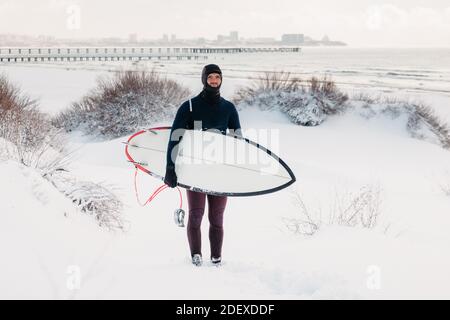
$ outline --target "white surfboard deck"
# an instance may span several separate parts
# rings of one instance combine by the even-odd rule
[[[181,141],[174,150],[176,154],[175,167],[179,186],[195,191],[218,195],[235,196],[248,196],[265,194],[283,189],[295,182],[295,177],[292,171],[285,163],[269,150],[258,144],[247,139],[213,132],[196,130],[186,130]],[[141,170],[163,181],[166,169],[166,157],[171,127],[159,127],[141,131],[130,137],[126,146],[126,154],[129,161],[133,163]]]

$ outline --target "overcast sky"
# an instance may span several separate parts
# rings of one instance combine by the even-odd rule
[[[226,34],[236,29],[241,37],[258,37],[267,36],[279,39],[283,33],[302,33],[319,40],[326,34],[333,40],[341,40],[353,46],[450,46],[450,0],[312,0],[308,1],[294,0],[188,0],[126,0],[122,1],[100,0],[0,0],[0,33],[11,33],[37,35],[42,34],[60,37],[127,37],[131,33],[137,33],[138,39],[147,38],[161,38],[163,34],[175,34],[180,38],[204,37],[212,39],[219,34]]]

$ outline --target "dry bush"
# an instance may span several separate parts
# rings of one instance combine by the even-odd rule
[[[373,185],[364,185],[356,193],[348,192],[335,192],[335,196],[332,205],[327,213],[327,221],[323,220],[322,208],[317,207],[313,210],[309,209],[303,200],[300,194],[296,192],[293,193],[293,199],[299,210],[299,218],[287,218],[283,219],[285,224],[288,229],[296,234],[311,236],[318,232],[323,225],[335,225],[351,227],[360,227],[368,229],[376,228],[381,212],[380,208],[381,204],[381,190],[379,186]]]
[[[0,75],[0,120],[5,111],[13,111],[28,110],[32,109],[36,107],[36,101],[25,95],[21,91],[18,87],[9,82],[5,75]]]
[[[334,225],[334,224],[347,226],[351,227],[360,226],[364,228],[370,229],[374,228],[377,224],[380,213],[381,197],[381,190],[379,186],[373,185],[364,185],[356,193],[346,192],[342,193],[336,192],[334,205],[330,212],[330,217],[329,224]]]
[[[292,231],[296,234],[312,236],[318,231],[322,225],[321,214],[321,209],[317,208],[315,212],[311,212],[304,202],[300,194],[296,192],[293,192],[293,200],[298,208],[299,210],[299,218],[282,218],[288,230]]]
[[[68,154],[65,150],[64,137],[59,130],[52,126],[51,122],[48,116],[37,109],[37,103],[26,95],[17,87],[11,83],[4,76],[0,76],[0,137],[10,142],[1,152],[8,158],[16,160],[26,166],[37,168],[44,171],[50,171],[55,170],[63,165],[67,159]]]
[[[292,77],[290,73],[282,71],[283,72],[266,72],[258,76],[257,80],[250,85],[242,88],[237,91],[233,100],[236,104],[254,98],[258,95],[265,92],[294,92],[300,90],[302,86],[302,80],[296,77]]]

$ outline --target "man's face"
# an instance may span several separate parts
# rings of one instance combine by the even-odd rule
[[[207,80],[208,85],[215,88],[219,86],[220,86],[221,82],[221,78],[220,74],[216,73],[212,73],[208,75]]]

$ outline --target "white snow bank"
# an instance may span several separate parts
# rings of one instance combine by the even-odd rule
[[[176,191],[168,190],[161,194],[147,208],[138,207],[134,196],[132,167],[125,162],[123,138],[101,143],[81,142],[82,147],[70,171],[82,179],[88,176],[91,181],[110,183],[120,187],[118,195],[125,205],[129,228],[126,234],[111,234],[101,230],[86,217],[75,212],[72,203],[33,171],[11,162],[0,162],[0,173],[4,178],[0,192],[9,201],[1,201],[0,208],[4,222],[0,227],[0,245],[5,263],[0,266],[1,287],[0,294],[2,298],[88,298],[209,299],[388,298],[448,298],[450,256],[448,252],[450,217],[450,200],[437,187],[434,177],[444,170],[449,170],[450,153],[435,145],[410,138],[395,126],[388,130],[384,121],[368,121],[357,115],[334,117],[319,127],[303,127],[292,124],[279,111],[263,112],[245,109],[240,114],[244,129],[279,128],[281,141],[279,155],[294,171],[298,180],[291,189],[261,197],[229,198],[225,216],[224,265],[220,268],[205,266],[197,269],[190,264],[185,230],[174,226],[172,215],[178,200]],[[321,206],[325,209],[333,202],[333,190],[354,190],[375,180],[384,190],[382,210],[378,227],[371,230],[324,224],[312,238],[293,234],[283,222],[283,218],[298,218],[299,211],[291,196],[291,192],[299,192],[313,212]],[[140,175],[138,181],[141,197],[146,196],[162,183],[148,176]],[[207,216],[203,224],[203,253],[206,259],[209,255]],[[78,289],[73,290],[77,274],[81,275]]]
[[[0,186],[0,193],[2,197],[0,204],[0,212],[2,219],[0,226],[0,252],[2,252],[2,260],[0,276],[0,298],[4,299],[17,298],[21,299],[50,298],[56,299],[71,298],[74,293],[67,284],[70,275],[73,271],[72,265],[93,269],[97,258],[112,239],[112,235],[103,231],[90,221],[88,217],[80,215],[70,201],[54,188],[51,183],[44,179],[34,170],[11,161],[0,162],[0,175],[2,179]]]
[[[240,101],[238,107],[242,110],[251,107],[256,107],[264,111],[280,111],[288,117],[293,123],[304,126],[315,126],[323,124],[328,119],[347,113],[358,115],[367,120],[367,125],[371,126],[372,122],[382,123],[385,127],[379,126],[380,134],[387,130],[396,130],[399,135],[406,134],[411,137],[439,145],[445,148],[450,148],[450,128],[445,122],[434,116],[432,110],[420,104],[406,101],[384,101],[380,99],[360,98],[356,97],[344,102],[341,96],[335,98],[309,92],[304,89],[298,91],[288,92],[273,90],[256,92],[254,96],[250,95]]]

